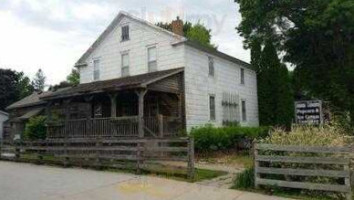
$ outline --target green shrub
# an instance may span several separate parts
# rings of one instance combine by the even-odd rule
[[[236,189],[250,189],[254,188],[255,181],[254,178],[254,169],[253,167],[245,170],[236,176],[236,179],[235,179],[233,188]]]
[[[36,117],[30,118],[28,122],[25,127],[24,137],[27,139],[33,140],[40,139],[45,139],[46,137],[46,126],[45,128],[46,117],[44,116],[38,116]]]
[[[263,138],[268,136],[269,128],[267,127],[242,127],[238,126],[220,127],[214,127],[211,125],[207,125],[205,126],[191,129],[191,135],[195,141],[195,150],[205,152],[216,150],[223,150],[227,149],[236,148],[241,142],[245,141],[252,141],[255,139]]]

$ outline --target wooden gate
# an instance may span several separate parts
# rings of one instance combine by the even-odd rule
[[[349,152],[353,152],[353,149],[346,147],[320,147],[298,146],[286,146],[267,144],[254,144],[255,174],[255,186],[258,187],[262,185],[302,189],[328,191],[345,193],[348,200],[352,199],[351,183],[350,178],[350,158],[348,154]],[[326,183],[315,183],[310,180],[314,177],[325,177],[334,181],[329,181]]]

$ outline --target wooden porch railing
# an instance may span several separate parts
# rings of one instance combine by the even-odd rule
[[[138,137],[138,122],[139,124],[138,116],[128,116],[130,117],[107,118],[79,119],[72,120],[56,123],[47,123],[47,138],[74,138],[113,137]],[[174,117],[169,117],[160,115],[156,117],[144,117],[144,131],[146,137],[172,137],[177,136],[182,126],[180,122],[180,118]]]

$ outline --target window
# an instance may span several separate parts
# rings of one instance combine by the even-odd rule
[[[128,53],[124,53],[123,55],[122,53],[122,66],[121,71],[122,77],[125,76],[129,76],[129,55]]]
[[[93,62],[93,68],[94,72],[93,76],[94,80],[99,80],[100,78],[100,63],[99,59],[95,59]]]
[[[229,92],[224,92],[223,95],[222,99],[223,117],[223,125],[227,125],[225,126],[232,125],[236,125],[240,121],[239,112],[239,98],[237,94],[227,93]]]
[[[157,54],[156,47],[149,47],[148,50],[148,71],[151,72],[157,71]]]
[[[125,41],[129,40],[129,27],[130,26],[126,25],[121,27],[123,28],[121,29],[122,33],[121,37],[121,41]]]
[[[209,69],[209,76],[214,76],[214,59],[212,57],[208,57]]]
[[[244,100],[243,99],[241,105],[242,109],[241,107],[242,111],[242,121],[247,121],[247,114],[246,105],[246,101]]]
[[[216,117],[215,116],[215,97],[214,95],[210,95],[209,98],[210,114],[210,120],[214,121]]]
[[[241,84],[245,84],[245,73],[243,72],[245,72],[243,68],[241,68],[240,72],[240,76]]]

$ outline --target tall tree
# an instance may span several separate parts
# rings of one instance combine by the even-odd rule
[[[33,91],[33,87],[28,83],[30,82],[29,78],[24,75],[23,72],[18,72],[8,69],[0,69],[0,110],[4,110],[5,108],[11,104],[32,93]]]
[[[34,79],[32,80],[32,84],[35,90],[38,91],[44,91],[46,78],[42,70],[40,68],[35,75]]]
[[[33,93],[34,89],[35,88],[31,85],[31,81],[29,77],[25,76],[23,72],[16,72],[18,81],[17,86],[17,90],[19,93],[19,99],[21,99]]]
[[[267,1],[251,0],[235,0],[240,6],[240,11],[242,16],[242,20],[238,28],[239,33],[245,38],[245,46],[249,47],[253,40],[259,40],[264,45],[267,40],[271,39],[276,45],[277,51],[285,54],[284,60],[296,65],[295,76],[301,84],[302,89],[309,92],[308,96],[315,96],[331,102],[331,104],[340,110],[349,113],[353,126],[354,124],[354,29],[354,0],[346,0],[279,1],[271,0]]]
[[[80,82],[80,74],[78,70],[76,69],[72,69],[71,73],[67,76],[66,81],[72,85],[78,85]]]
[[[183,28],[184,36],[190,40],[198,43],[206,47],[211,48],[217,49],[217,46],[211,43],[211,30],[207,28],[202,24],[199,22],[193,25],[192,23],[187,21],[187,22],[184,23]],[[167,30],[172,31],[172,27],[171,23],[158,22],[156,25]]]
[[[290,127],[293,117],[293,99],[291,89],[289,73],[285,65],[281,64],[274,46],[271,41],[267,41],[263,49],[258,41],[254,41],[251,46],[251,55],[252,59],[251,63],[255,68],[257,72],[258,95],[259,109],[259,117],[261,125],[269,125],[285,127]]]

